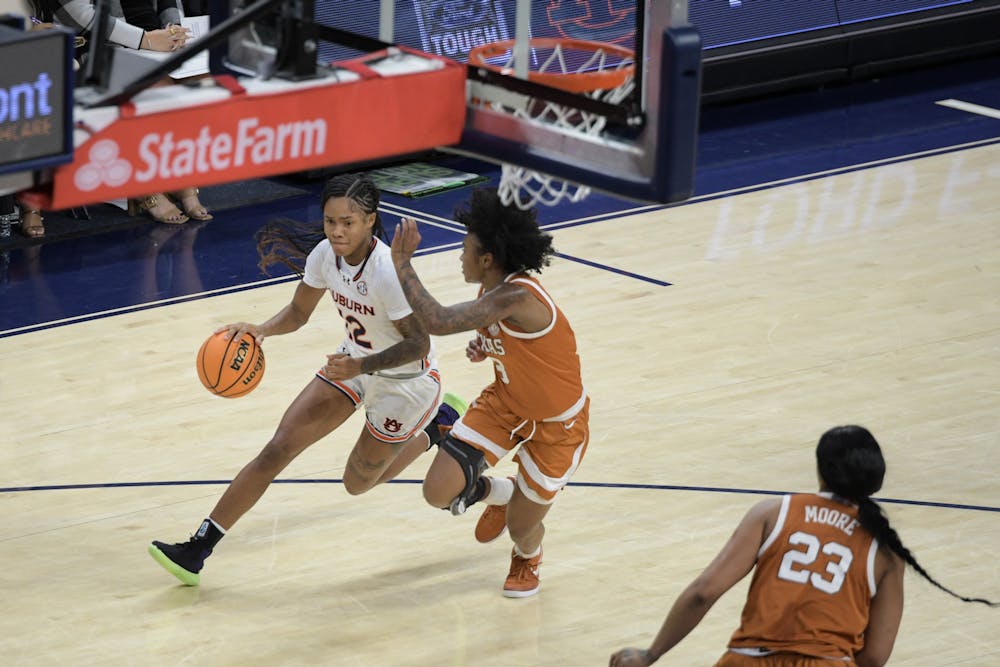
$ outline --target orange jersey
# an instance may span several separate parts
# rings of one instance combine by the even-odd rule
[[[526,419],[562,421],[571,417],[583,407],[585,396],[574,332],[566,318],[537,280],[524,274],[511,274],[505,278],[505,282],[521,285],[547,306],[552,315],[550,325],[538,332],[526,332],[503,320],[477,330],[478,341],[483,352],[493,360],[495,368],[495,388],[502,401],[516,414]]]
[[[756,566],[741,619],[741,625],[730,641],[729,648],[788,652],[817,657],[850,658],[863,646],[863,634],[868,624],[870,601],[875,594],[874,564],[878,543],[857,521],[857,507],[825,493],[785,495],[783,499],[777,523],[760,548]]]

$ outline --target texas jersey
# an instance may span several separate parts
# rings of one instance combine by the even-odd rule
[[[863,635],[868,623],[870,600],[876,593],[874,566],[878,543],[858,522],[856,506],[829,493],[784,495],[776,525],[761,547],[739,627],[731,639],[730,648],[791,652],[808,656],[837,658],[852,657],[863,645]]]
[[[495,367],[495,386],[500,398],[514,413],[528,419],[561,421],[571,417],[582,408],[586,398],[581,376],[581,369],[574,332],[564,315],[538,281],[524,274],[511,274],[505,278],[505,282],[521,285],[546,305],[551,314],[551,321],[542,331],[526,332],[503,320],[477,330],[477,338],[483,352],[491,358]]]
[[[367,356],[381,351],[401,341],[402,337],[393,324],[393,320],[400,320],[412,313],[398,280],[392,261],[389,247],[379,239],[373,238],[365,259],[357,266],[349,265],[343,258],[336,255],[331,245],[325,239],[311,251],[306,260],[303,281],[311,287],[329,290],[334,303],[344,322],[346,337],[341,349],[354,357]],[[433,342],[428,357],[376,373],[386,377],[414,377],[435,365]]]

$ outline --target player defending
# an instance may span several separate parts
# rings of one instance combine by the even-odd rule
[[[344,322],[345,340],[287,409],[271,441],[237,475],[190,541],[171,545],[155,540],[148,549],[155,560],[187,585],[198,585],[204,561],[228,529],[258,501],[274,478],[301,452],[340,426],[362,404],[366,409],[366,422],[348,458],[342,481],[348,493],[358,495],[396,476],[441,437],[440,429],[458,416],[457,411],[441,403],[440,380],[430,338],[406,302],[391,261],[389,248],[380,238],[382,230],[377,211],[380,193],[369,177],[347,174],[330,179],[322,192],[323,233],[290,221],[274,223],[257,235],[263,267],[281,261],[303,275],[289,304],[263,324],[234,323],[218,329],[238,338],[248,331],[260,343],[268,336],[290,333],[304,326],[323,297],[329,293]],[[465,407],[452,400],[460,411]]]
[[[882,667],[890,657],[903,612],[903,570],[907,563],[932,584],[963,601],[997,605],[985,599],[960,597],[931,578],[901,541],[876,502],[869,497],[881,488],[886,468],[881,449],[872,434],[860,425],[834,427],[822,435],[816,449],[819,484],[818,494],[794,494],[762,501],[749,510],[724,548],[702,574],[677,598],[649,649],[627,648],[612,654],[609,667],[643,667],[653,664],[694,629],[717,599],[755,568],[739,627],[716,667]]]
[[[423,484],[424,497],[431,505],[460,514],[478,500],[489,504],[475,528],[479,542],[493,541],[507,528],[514,543],[510,571],[502,590],[506,597],[525,597],[538,593],[544,518],[560,489],[567,483],[583,459],[588,443],[589,400],[583,386],[574,333],[562,312],[529,271],[540,272],[554,253],[551,236],[540,231],[533,212],[502,205],[494,190],[474,190],[470,203],[457,211],[454,218],[467,227],[461,258],[464,280],[481,285],[476,300],[445,307],[428,293],[409,262],[421,240],[414,220],[405,218],[397,227],[392,243],[392,256],[404,293],[421,325],[434,336],[476,330],[476,337],[467,345],[466,356],[475,363],[491,358],[496,376],[442,440]],[[517,478],[490,478],[482,473],[516,448]]]

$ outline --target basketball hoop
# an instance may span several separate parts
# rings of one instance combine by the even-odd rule
[[[612,104],[619,104],[634,90],[635,63],[633,51],[613,44],[573,39],[549,38],[533,38],[529,40],[530,68],[527,74],[529,81],[580,94]],[[527,209],[539,204],[550,206],[564,200],[578,202],[589,194],[591,188],[505,162],[502,166],[498,193],[505,206],[513,203],[520,208]],[[608,121],[604,116],[539,98],[517,96],[502,100],[478,100],[495,111],[557,127],[572,133],[594,136],[600,135]],[[515,72],[515,40],[506,40],[475,47],[469,51],[468,64],[508,75]]]

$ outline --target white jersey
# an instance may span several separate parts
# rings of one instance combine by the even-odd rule
[[[382,351],[404,339],[392,323],[413,313],[401,288],[392,260],[389,246],[374,237],[368,253],[359,266],[351,266],[343,258],[336,255],[330,243],[325,240],[317,245],[308,255],[302,280],[310,287],[329,290],[337,309],[344,321],[346,337],[340,349],[354,357],[366,356]],[[435,367],[434,349],[432,341],[427,357],[375,373],[382,376],[399,378],[416,377]]]

